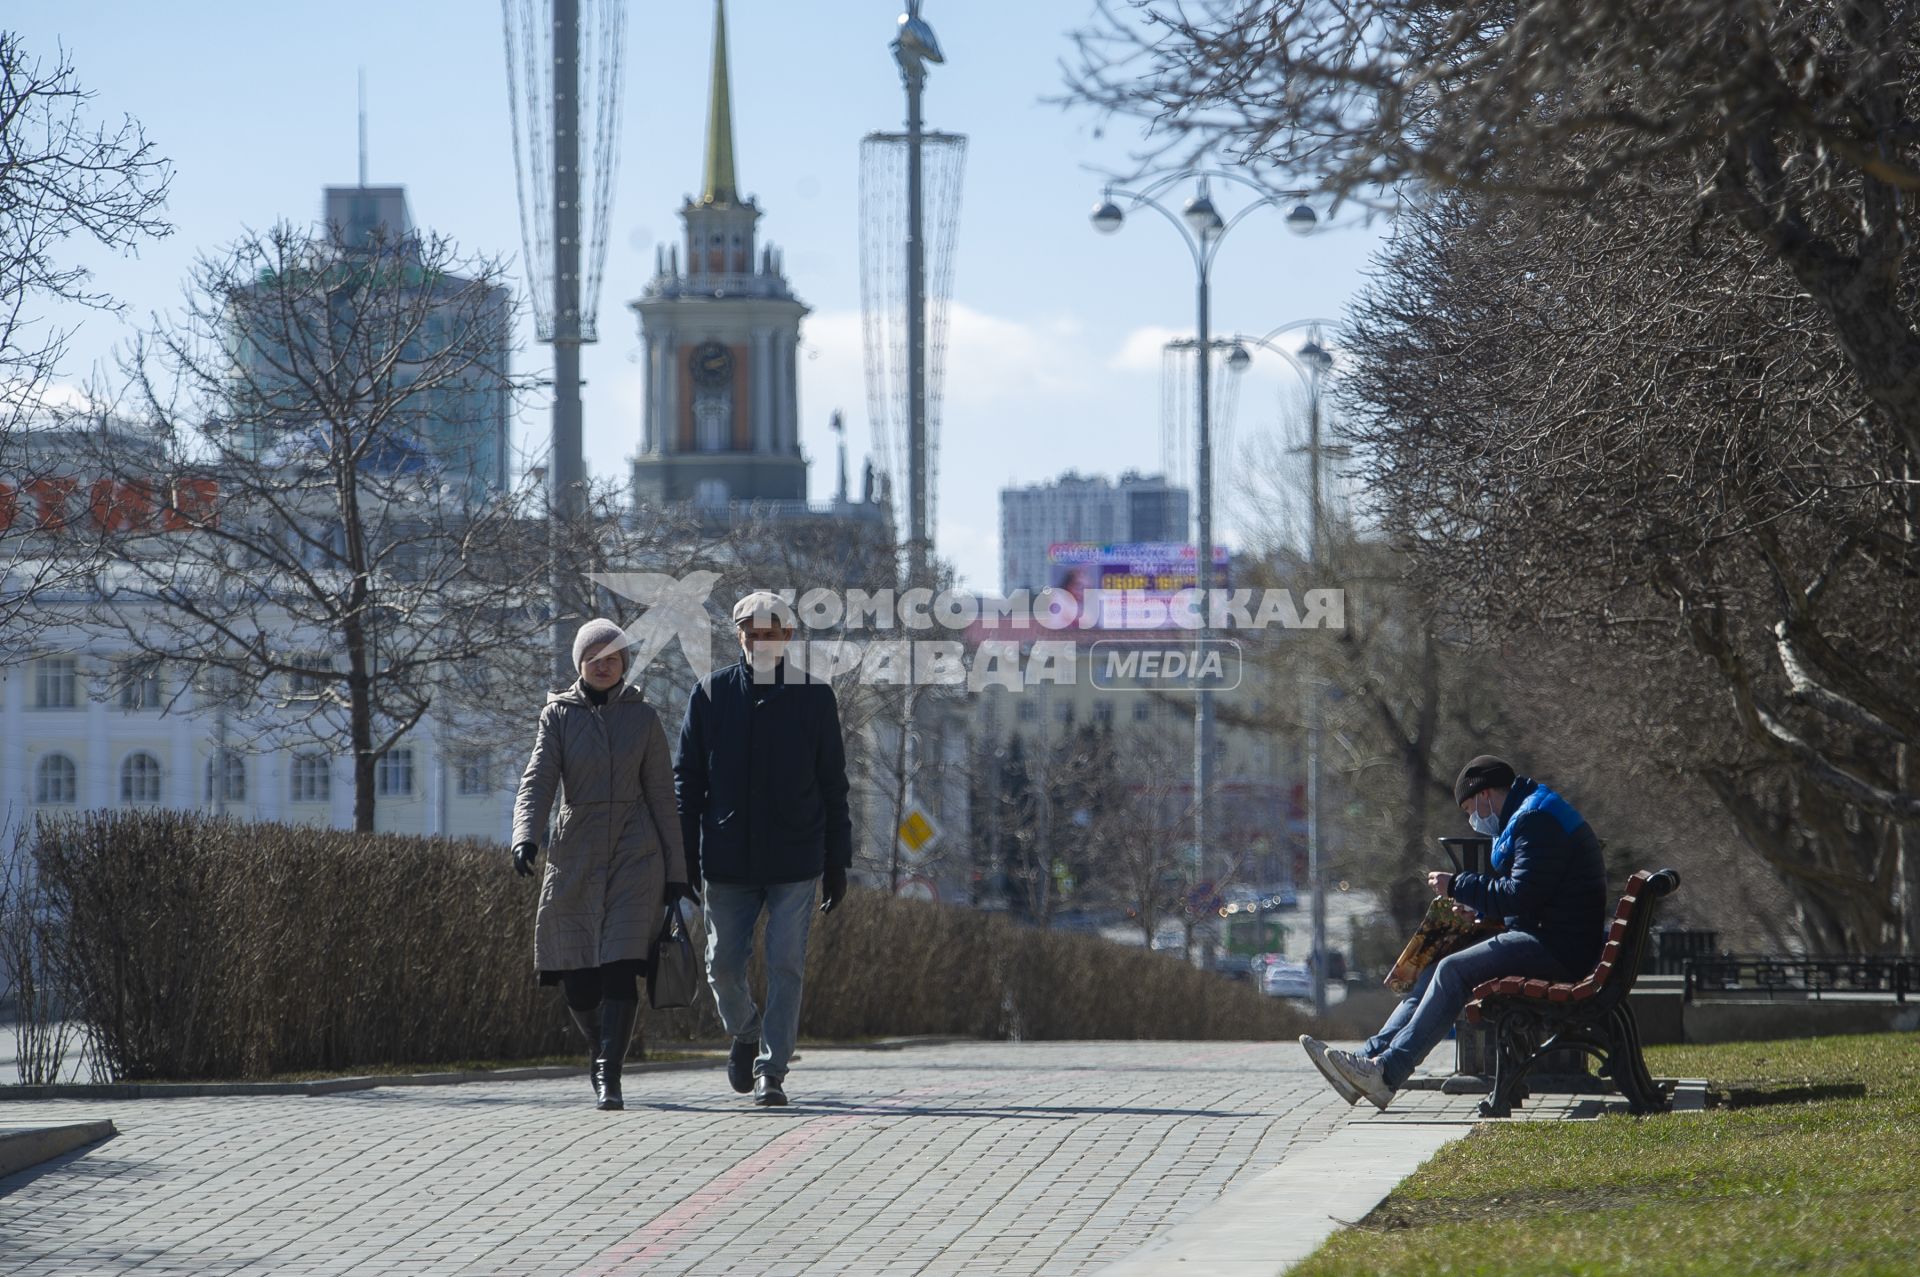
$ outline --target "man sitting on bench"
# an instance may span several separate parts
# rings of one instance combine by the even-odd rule
[[[1363,1096],[1382,1111],[1433,1047],[1445,1037],[1479,983],[1510,974],[1552,981],[1579,980],[1596,965],[1604,941],[1608,901],[1605,869],[1599,841],[1591,827],[1563,797],[1491,755],[1472,758],[1456,779],[1455,798],[1474,831],[1493,838],[1492,874],[1435,872],[1427,875],[1431,890],[1487,916],[1502,916],[1508,930],[1427,967],[1382,1028],[1357,1054],[1332,1048],[1304,1034],[1300,1040],[1315,1066],[1350,1105]]]

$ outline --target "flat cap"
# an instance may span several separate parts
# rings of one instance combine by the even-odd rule
[[[1510,788],[1516,779],[1515,769],[1504,760],[1492,755],[1481,755],[1470,760],[1458,775],[1454,788],[1456,804],[1463,804],[1472,796],[1484,790]]]
[[[778,595],[769,590],[756,590],[743,597],[734,605],[731,615],[733,623],[737,626],[757,617],[777,620],[782,626],[791,627],[795,624],[794,614],[790,605]]]

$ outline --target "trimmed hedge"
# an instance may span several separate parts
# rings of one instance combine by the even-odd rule
[[[497,844],[228,821],[171,811],[114,811],[40,820],[29,848],[52,910],[57,975],[108,1073],[119,1079],[258,1077],[291,1071],[349,1069],[387,1063],[526,1058],[581,1050],[556,991],[538,987],[531,968],[534,892]],[[1085,936],[1033,931],[992,915],[857,892],[813,927],[802,1034],[817,1039],[926,1034],[996,1038],[1272,1038],[1297,1034],[1304,1023],[1292,1009],[1174,959]],[[687,1011],[648,1014],[643,1041],[711,1041],[724,1036],[709,998]]]

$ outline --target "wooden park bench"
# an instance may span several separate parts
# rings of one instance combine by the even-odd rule
[[[1525,1095],[1524,1082],[1529,1071],[1545,1054],[1563,1048],[1581,1049],[1601,1060],[1600,1074],[1613,1080],[1635,1114],[1667,1111],[1671,1103],[1647,1071],[1632,1010],[1627,1000],[1648,943],[1649,928],[1658,901],[1678,888],[1679,875],[1670,867],[1656,872],[1641,870],[1632,875],[1615,912],[1600,959],[1592,972],[1579,982],[1553,982],[1516,976],[1499,977],[1476,986],[1464,1011],[1469,1023],[1493,1025],[1495,1072],[1491,1091],[1479,1106],[1483,1116],[1506,1117]]]

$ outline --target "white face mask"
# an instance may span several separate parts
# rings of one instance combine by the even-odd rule
[[[1500,827],[1498,814],[1490,814],[1483,816],[1477,813],[1469,815],[1469,823],[1471,828],[1483,836],[1492,837],[1497,835]]]

